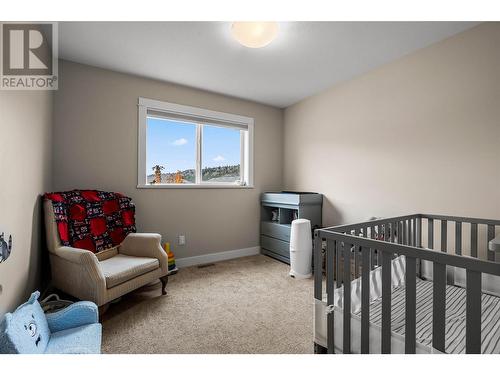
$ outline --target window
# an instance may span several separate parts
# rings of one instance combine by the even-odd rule
[[[247,117],[147,99],[139,97],[138,188],[196,187],[224,187],[252,187],[253,181],[253,119]]]

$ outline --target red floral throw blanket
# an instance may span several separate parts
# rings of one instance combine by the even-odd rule
[[[129,233],[136,231],[135,224],[135,207],[130,198],[118,193],[89,190],[74,190],[66,192],[46,193],[45,198],[52,201],[56,222],[61,243],[66,246],[89,250],[95,253],[120,244]]]

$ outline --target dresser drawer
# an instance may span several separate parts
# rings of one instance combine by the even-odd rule
[[[269,222],[263,221],[261,224],[261,235],[266,235],[278,239],[289,242],[290,241],[291,225],[281,224],[273,222]]]
[[[289,244],[289,242],[284,241],[264,235],[261,235],[261,247],[268,250],[288,258],[290,257]]]

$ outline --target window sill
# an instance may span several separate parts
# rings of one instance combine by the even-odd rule
[[[213,184],[215,185],[205,184],[168,184],[156,185],[145,184],[141,185],[137,185],[137,189],[252,189],[255,187],[250,185],[246,186],[234,185],[226,185],[220,184],[222,185]]]

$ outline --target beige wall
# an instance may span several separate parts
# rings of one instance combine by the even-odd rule
[[[181,258],[210,253],[259,246],[259,195],[262,191],[280,188],[282,183],[282,111],[271,107],[181,86],[114,72],[61,60],[59,89],[55,95],[54,118],[54,189],[59,190],[78,188],[94,188],[121,192],[133,198],[137,208],[138,230],[160,233],[173,244],[176,235],[185,233],[187,244],[180,247],[174,244],[174,251],[177,258]],[[137,97],[143,97],[247,116],[255,118],[255,189],[137,189]]]
[[[311,190],[325,194],[324,221],[326,225],[364,220],[372,216],[384,216],[417,212],[439,213],[500,219],[500,23],[484,24],[436,44],[302,101],[286,109],[284,120],[284,183],[287,189]]]
[[[52,119],[52,92],[14,91],[0,91],[0,131],[2,135],[0,150],[1,191],[0,196],[0,232],[13,235],[13,247],[11,255],[5,262],[0,264],[0,284],[2,288],[0,295],[0,316],[13,309],[27,298],[34,289],[40,287],[40,276],[42,251],[45,247],[42,235],[42,227],[41,206],[39,196],[50,188],[51,133]]]

